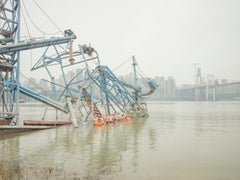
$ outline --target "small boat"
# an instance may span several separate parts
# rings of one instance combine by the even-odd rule
[[[54,121],[38,120],[24,120],[23,123],[25,126],[58,126],[69,125],[73,123],[70,121]]]
[[[5,120],[0,120],[0,125],[9,125],[11,123],[9,121]]]

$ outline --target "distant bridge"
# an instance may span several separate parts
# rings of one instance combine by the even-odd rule
[[[196,85],[193,87],[189,88],[185,88],[177,89],[176,94],[176,95],[178,99],[187,100],[207,100],[205,101],[211,100],[215,101],[216,100],[240,100],[240,82],[231,82],[233,83],[217,84],[212,84],[206,85],[208,84],[200,85]]]

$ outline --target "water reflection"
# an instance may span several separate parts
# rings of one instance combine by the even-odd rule
[[[138,134],[144,125],[145,119],[141,119],[137,120],[134,120],[130,123],[121,122],[119,123],[107,125],[100,128],[82,124],[84,125],[77,129],[70,127],[63,127],[56,129],[45,130],[12,137],[1,140],[1,152],[2,156],[0,160],[1,164],[0,168],[2,172],[2,178],[7,179],[18,179],[22,177],[31,178],[29,177],[44,178],[57,176],[68,177],[99,177],[119,174],[125,164],[123,161],[123,153],[131,151],[132,156],[131,158],[133,169],[138,163],[138,148],[139,140]]]

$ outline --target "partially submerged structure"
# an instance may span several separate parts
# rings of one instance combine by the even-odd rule
[[[148,116],[146,105],[143,100],[143,97],[149,95],[154,92],[158,85],[152,80],[148,81],[149,90],[144,93],[138,85],[137,71],[136,68],[137,64],[135,58],[133,57],[134,84],[129,84],[122,80],[113,73],[109,67],[101,64],[96,50],[90,46],[83,45],[79,45],[77,50],[73,51],[73,41],[77,37],[70,29],[63,32],[63,36],[39,39],[35,39],[31,38],[23,40],[20,39],[20,0],[5,0],[0,2],[0,69],[0,120],[2,124],[19,125],[19,100],[20,92],[65,113],[69,114],[74,127],[78,127],[78,122],[91,120],[94,115],[111,114],[117,112],[121,112],[125,111],[134,116]],[[37,89],[33,90],[23,86],[20,82],[20,73],[21,69],[20,64],[21,60],[20,55],[21,51],[38,48],[44,48],[43,53],[39,60],[34,64],[31,70],[33,71],[44,68],[50,79],[42,79],[52,85],[52,90],[50,94],[41,94]],[[78,73],[70,79],[66,77],[67,72],[73,69],[79,69]],[[61,73],[63,80],[62,84],[55,82],[56,71]]]

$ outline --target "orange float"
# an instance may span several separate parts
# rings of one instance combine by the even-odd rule
[[[125,118],[126,122],[130,122],[131,120],[131,118],[129,117],[127,117]]]
[[[95,122],[94,125],[100,127],[98,126],[102,126],[102,122]]]

